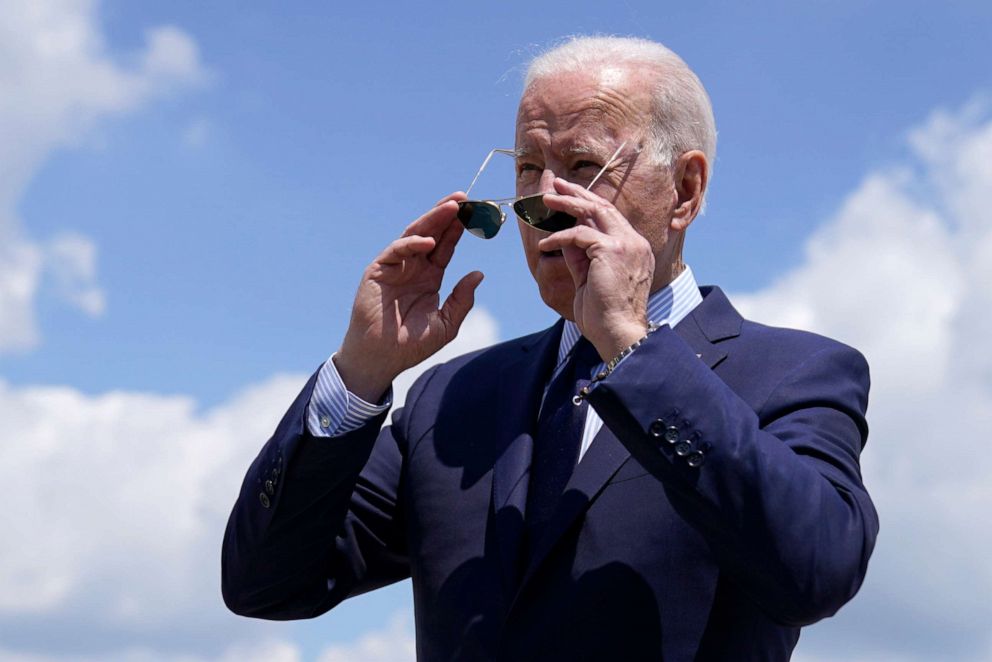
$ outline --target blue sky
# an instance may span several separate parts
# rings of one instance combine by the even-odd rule
[[[630,34],[658,39],[678,52],[700,76],[713,100],[720,139],[707,213],[689,231],[686,255],[699,280],[739,294],[743,309],[763,320],[816,328],[863,348],[873,362],[880,403],[865,470],[894,505],[921,483],[930,504],[963,500],[969,514],[992,505],[979,480],[961,494],[927,456],[905,458],[902,418],[932,403],[933,390],[958,375],[943,347],[979,338],[990,322],[965,302],[988,294],[969,289],[982,280],[992,176],[984,167],[989,126],[991,4],[980,2],[657,3],[363,3],[343,8],[328,3],[118,2],[0,0],[0,141],[0,314],[0,447],[0,466],[28,487],[18,525],[28,543],[57,546],[73,540],[91,551],[55,573],[65,584],[36,591],[46,572],[18,586],[50,597],[31,606],[0,602],[0,659],[57,659],[76,648],[101,659],[137,648],[165,659],[181,653],[221,660],[234,637],[284,659],[333,659],[367,632],[403,638],[410,624],[389,625],[408,608],[407,585],[349,603],[315,623],[268,626],[209,611],[217,607],[215,565],[223,516],[238,479],[303,377],[337,347],[362,267],[405,226],[443,194],[466,186],[489,148],[511,146],[522,69],[528,58],[558,37],[574,33]],[[929,566],[895,545],[875,560],[865,593],[835,620],[811,629],[799,650],[806,659],[937,659],[932,650],[955,651],[954,660],[992,660],[985,606],[963,622],[936,622],[925,605],[907,611],[905,602],[972,604],[961,592],[992,586],[992,571],[961,523],[963,546],[936,552],[939,562],[977,568],[978,579],[939,575],[916,596],[895,589]],[[488,275],[477,296],[480,311],[464,346],[527,333],[551,322],[525,267],[513,224],[489,243],[465,236],[450,270],[456,276],[478,267]],[[164,599],[137,579],[133,595],[84,587],[105,573],[110,548],[146,553],[172,493],[190,516],[163,529],[182,533],[155,558],[201,597],[174,596],[197,614],[139,607]],[[131,481],[148,489],[123,516],[135,529],[107,531],[99,543],[72,527],[97,514],[80,505],[76,524],[45,523],[65,502],[125,498],[115,488]],[[971,408],[954,413],[962,438],[986,422],[992,360],[979,359],[961,398]],[[495,197],[513,194],[509,163],[494,162],[477,192]],[[21,568],[41,573],[23,550],[8,550],[0,588]],[[892,536],[942,537],[941,532],[913,531],[911,514],[894,508]],[[69,467],[44,495],[33,488],[56,462]],[[863,312],[836,303],[837,290],[869,304]],[[973,470],[984,465],[969,446],[957,449]],[[98,616],[107,600],[117,605],[114,618]],[[215,500],[203,512],[191,493]],[[217,474],[187,468],[197,458]],[[115,470],[88,467],[94,456]]]

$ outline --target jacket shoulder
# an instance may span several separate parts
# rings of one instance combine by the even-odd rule
[[[701,288],[705,301],[692,313],[705,334],[713,343],[727,343],[727,349],[739,354],[738,358],[752,357],[763,364],[766,370],[777,365],[784,368],[802,362],[815,355],[823,354],[845,356],[858,363],[866,364],[864,357],[858,350],[837,340],[810,331],[770,325],[744,318],[736,309],[719,287],[708,286]]]
[[[491,368],[505,365],[506,361],[518,358],[522,352],[528,351],[546,339],[546,334],[553,333],[555,326],[547,329],[524,336],[508,340],[454,357],[436,366],[435,370],[439,373],[446,374],[452,374],[461,370],[473,370]]]
[[[483,391],[486,387],[495,388],[495,381],[492,377],[501,373],[505,366],[531,353],[539,356],[541,348],[556,337],[559,325],[532,334],[505,341],[460,355],[431,366],[420,375],[410,388],[407,404],[415,404],[418,398],[426,392],[435,392],[439,389],[443,390],[453,383],[472,386],[472,391]]]

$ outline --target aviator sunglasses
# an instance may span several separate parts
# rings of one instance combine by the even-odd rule
[[[493,200],[466,200],[458,203],[458,218],[468,232],[483,239],[489,239],[495,236],[505,221],[506,216],[502,207],[510,204],[517,216],[525,223],[543,231],[551,233],[573,227],[578,222],[575,217],[564,212],[551,210],[543,203],[544,192],[518,198],[509,198]],[[466,191],[467,196],[494,154],[499,153],[513,156],[517,153],[513,150],[496,148],[492,150],[486,157]],[[607,169],[617,158],[626,144],[625,140],[616,150],[585,189],[589,191]]]

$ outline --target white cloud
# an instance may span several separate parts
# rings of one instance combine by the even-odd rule
[[[299,662],[302,658],[300,651],[295,645],[284,641],[271,640],[259,643],[243,644],[236,644],[226,649],[219,658],[219,662]]]
[[[153,85],[178,85],[183,86],[191,82],[203,82],[209,75],[202,69],[197,46],[187,34],[173,26],[159,26],[146,32],[147,50],[143,53],[141,70]]]
[[[899,655],[893,655],[882,652],[875,653],[870,655],[850,656],[846,654],[839,658],[828,654],[826,657],[808,655],[802,651],[803,647],[801,645],[792,658],[790,662],[842,662],[884,662],[912,662],[916,658]]]
[[[216,561],[219,536],[242,473],[300,387],[302,377],[278,377],[244,391],[220,407],[199,414],[191,398],[120,392],[90,397],[68,387],[13,388],[0,381],[0,414],[3,442],[0,446],[0,473],[8,473],[9,510],[4,523],[10,540],[18,543],[0,548],[0,614],[40,615],[69,612],[111,627],[145,627],[164,624],[180,628],[189,613],[209,612],[220,597]]]
[[[96,282],[97,260],[97,249],[95,244],[87,237],[73,233],[62,233],[53,238],[47,246],[47,262],[56,290],[65,301],[75,306],[90,316],[98,316],[105,311],[105,295]]]
[[[15,238],[6,238],[1,220],[0,223],[0,351],[10,348],[23,348],[32,346],[36,342],[37,333],[33,310],[33,303],[42,264],[42,252],[37,245]]]
[[[880,511],[881,533],[863,592],[836,618],[806,633],[800,651],[812,660],[992,660],[992,556],[992,527],[987,526],[992,506],[992,457],[985,438],[992,427],[992,201],[992,122],[985,106],[976,102],[957,114],[941,110],[909,135],[913,158],[900,168],[869,174],[832,219],[809,239],[803,264],[762,292],[734,298],[744,314],[765,322],[809,328],[843,340],[861,349],[870,361],[873,381],[869,418],[872,431],[864,457],[865,479]]]
[[[13,652],[0,649],[0,662],[299,662],[303,659],[300,651],[294,644],[277,640],[265,640],[248,644],[234,644],[225,649],[216,656],[205,656],[181,653],[172,654],[141,647],[131,647],[117,651],[88,655],[75,652],[64,655],[51,655]]]
[[[104,295],[96,281],[95,249],[91,241],[76,233],[39,240],[29,236],[16,212],[17,202],[28,183],[54,149],[78,143],[100,120],[134,111],[155,98],[205,81],[209,76],[201,64],[196,43],[181,30],[167,25],[147,31],[145,48],[131,58],[133,65],[120,64],[111,57],[98,23],[96,2],[85,0],[4,0],[0,14],[0,157],[0,351],[32,349],[39,341],[34,306],[49,273],[54,284],[53,294],[90,315],[99,315],[105,307]]]
[[[244,472],[303,383],[306,376],[279,376],[242,391],[220,406],[201,412],[189,397],[120,392],[89,396],[67,387],[15,388],[0,381],[0,473],[9,476],[4,524],[6,544],[0,545],[0,633],[56,631],[59,637],[1,636],[8,650],[0,652],[0,660],[180,660],[300,659],[292,647],[270,642],[261,648],[257,640],[272,632],[268,624],[228,614],[219,595],[219,549],[226,518]],[[239,650],[203,656],[203,650],[219,650],[225,641],[249,641]],[[247,656],[247,650],[273,652],[272,656]]]
[[[324,650],[318,658],[318,662],[416,662],[416,644],[412,626],[412,615],[405,611],[398,611],[392,617],[388,627],[367,632],[362,635],[352,644],[334,645]]]
[[[240,392],[217,407],[200,412],[190,397],[121,392],[89,396],[69,387],[13,387],[0,380],[0,476],[4,476],[4,544],[0,545],[0,636],[8,650],[0,650],[0,660],[90,660],[75,648],[94,649],[93,660],[297,659],[297,649],[277,641],[266,644],[279,654],[251,657],[246,651],[257,651],[256,640],[270,632],[268,624],[229,615],[220,598],[219,556],[222,531],[244,473],[307,377],[277,376]],[[497,341],[497,330],[491,314],[479,307],[472,312],[456,341],[425,365]],[[4,635],[15,630],[59,632],[59,643],[25,636],[17,646]],[[203,659],[202,648],[220,650],[220,644],[233,639],[247,640],[243,648]],[[385,634],[355,644],[362,650],[375,651]],[[165,650],[155,642],[167,636],[172,648]]]

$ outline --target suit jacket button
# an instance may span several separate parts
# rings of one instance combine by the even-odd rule
[[[679,437],[679,429],[673,426],[670,426],[665,429],[664,436],[665,440],[670,444],[677,444]]]
[[[652,437],[659,438],[663,436],[666,426],[663,419],[657,419],[651,423],[649,427],[649,433]]]
[[[686,440],[684,440],[675,444],[675,453],[680,457],[685,457],[689,455],[692,450],[692,443]]]
[[[274,481],[270,479],[265,481],[264,486],[265,492],[270,496],[274,495],[275,489],[275,485]]]
[[[702,450],[697,450],[692,452],[687,456],[686,461],[690,467],[697,468],[703,465],[705,461],[705,455]]]
[[[262,506],[267,509],[271,507],[271,502],[268,495],[264,492],[259,492],[259,499]]]

